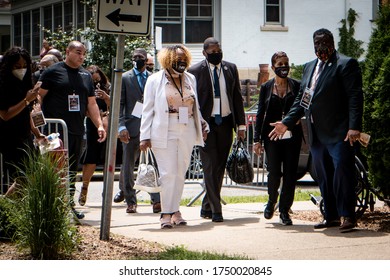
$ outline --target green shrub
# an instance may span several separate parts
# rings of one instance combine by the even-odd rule
[[[11,240],[17,230],[10,220],[10,215],[12,207],[11,201],[9,199],[5,198],[0,198],[0,240]]]
[[[70,254],[76,247],[78,238],[76,228],[72,223],[71,209],[68,202],[68,196],[66,188],[64,175],[63,158],[53,153],[47,153],[43,155],[33,151],[28,151],[29,155],[24,164],[24,170],[19,169],[19,176],[17,180],[19,186],[13,202],[13,208],[10,213],[12,221],[16,228],[15,240],[21,248],[29,248],[32,258],[37,259],[58,259],[63,254]]]
[[[371,141],[367,148],[362,151],[366,154],[369,171],[369,176],[374,187],[379,189],[385,197],[390,198],[390,131],[388,121],[390,118],[390,54],[390,4],[385,4],[380,7],[379,17],[375,22],[376,25],[371,36],[368,48],[366,59],[364,63],[363,80],[365,104],[363,121],[363,130],[371,135]]]
[[[291,65],[290,77],[300,81],[302,78],[304,65],[295,65],[293,62]]]

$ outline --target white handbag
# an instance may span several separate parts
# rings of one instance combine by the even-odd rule
[[[149,147],[146,152],[142,151],[140,155],[139,164],[137,173],[137,177],[133,188],[137,190],[141,190],[150,193],[156,193],[161,192],[161,185],[159,173],[157,163],[154,156],[152,151]]]

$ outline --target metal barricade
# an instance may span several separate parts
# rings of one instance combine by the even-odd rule
[[[66,123],[61,119],[54,119],[46,118],[46,125],[39,128],[42,133],[44,132],[48,135],[51,133],[62,131],[63,147],[64,152],[68,150],[68,129]],[[4,187],[10,185],[10,181],[9,174],[4,174],[4,165],[2,156],[0,153],[0,184],[1,182],[0,194],[4,194],[6,188]],[[66,172],[66,186],[69,190],[69,157],[67,154],[65,158]]]
[[[62,139],[63,148],[52,151],[56,153],[63,157],[65,169],[64,177],[65,181],[64,183],[66,187],[66,189],[69,195],[69,186],[70,182],[69,177],[69,153],[68,155],[69,148],[68,129],[66,124],[64,120],[60,119],[55,119],[47,118],[46,121],[46,125],[40,127],[40,131],[47,134],[48,135],[52,133],[55,133],[60,132],[60,136]]]
[[[252,190],[266,191],[267,189],[265,182],[265,177],[267,172],[265,168],[265,153],[260,157],[253,153],[253,136],[255,125],[256,113],[246,112],[246,122],[247,126],[246,133],[246,137],[245,141],[247,149],[251,156],[252,165],[254,169],[254,179],[252,183],[244,184],[238,184],[232,181],[228,176],[226,172],[224,178],[222,187],[233,188],[251,189]],[[192,184],[197,183],[201,185],[202,189],[200,193],[193,197],[187,205],[190,206],[205,193],[205,187],[203,177],[203,172],[202,165],[199,153],[199,147],[194,147],[191,158],[191,162],[188,170],[186,176],[186,184]]]

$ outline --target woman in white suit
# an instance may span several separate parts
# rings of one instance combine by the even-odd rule
[[[161,228],[171,228],[175,225],[185,225],[188,223],[182,218],[179,208],[184,186],[185,174],[189,166],[193,145],[203,146],[208,130],[208,125],[202,118],[199,108],[196,91],[196,81],[193,75],[185,71],[191,63],[191,55],[188,49],[182,45],[176,45],[165,48],[159,52],[158,57],[162,70],[149,77],[145,86],[143,110],[141,123],[140,146],[141,151],[145,151],[148,147],[153,149],[159,169],[161,180]]]

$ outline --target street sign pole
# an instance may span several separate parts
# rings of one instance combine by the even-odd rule
[[[104,183],[100,238],[102,240],[109,240],[114,177],[115,175],[117,139],[121,92],[124,56],[125,40],[124,34],[130,34],[136,36],[148,36],[150,29],[150,20],[151,0],[147,1],[121,1],[97,0],[97,7],[96,28],[97,32],[113,34],[118,34],[118,38],[116,56],[116,66],[114,70],[114,85],[111,94],[111,100],[109,125],[106,149],[106,162],[104,168]]]
[[[123,69],[124,53],[125,39],[124,35],[118,35],[117,49],[116,54],[116,66],[114,70],[114,86],[111,95],[111,100],[109,124],[109,129],[106,148],[106,162],[104,168],[104,185],[102,211],[100,233],[100,239],[108,241],[110,236],[110,229],[111,215],[113,191],[113,185],[115,173],[116,159],[117,137],[120,101]]]

